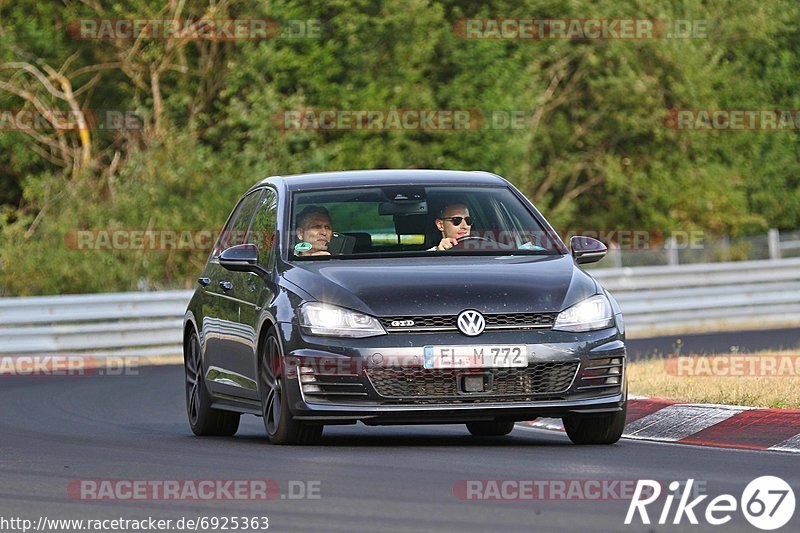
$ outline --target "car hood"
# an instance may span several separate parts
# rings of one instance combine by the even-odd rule
[[[577,267],[569,255],[553,256],[447,257],[347,260],[297,262],[287,265],[283,277],[319,301],[341,306],[378,316],[457,314],[465,309],[475,309],[484,313],[558,312],[598,292],[599,288],[593,278]]]

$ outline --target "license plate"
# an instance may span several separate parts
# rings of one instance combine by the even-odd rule
[[[528,363],[526,345],[471,345],[467,346],[424,346],[424,369],[497,368],[526,367]]]

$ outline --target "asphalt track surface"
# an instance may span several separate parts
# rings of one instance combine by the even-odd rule
[[[691,478],[703,483],[711,498],[727,492],[738,498],[749,481],[763,475],[777,475],[789,482],[800,498],[800,459],[792,454],[707,448],[626,440],[613,446],[585,447],[572,445],[562,433],[517,427],[508,438],[472,438],[463,426],[328,427],[320,447],[279,447],[268,444],[260,418],[244,416],[237,436],[230,438],[197,438],[191,434],[185,416],[181,366],[139,368],[139,375],[70,377],[0,377],[0,517],[80,519],[146,518],[177,519],[182,517],[269,516],[270,531],[714,531],[757,531],[738,510],[726,526],[689,525],[685,517],[681,526],[668,525],[623,525],[628,500],[588,501],[464,501],[453,494],[459,480],[477,479],[546,480],[633,480],[649,478],[667,481]],[[319,481],[319,499],[278,499],[267,501],[81,501],[68,495],[69,482],[82,479],[188,480],[275,479],[286,496],[289,481]],[[800,509],[782,531],[798,531]],[[650,515],[655,521],[662,510],[663,499]]]

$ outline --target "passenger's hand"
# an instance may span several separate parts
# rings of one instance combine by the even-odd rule
[[[436,249],[441,251],[449,249],[458,244],[458,240],[454,238],[450,238],[444,237],[437,246]]]

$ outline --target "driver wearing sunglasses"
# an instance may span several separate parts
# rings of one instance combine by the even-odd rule
[[[442,238],[438,245],[429,249],[428,251],[440,251],[447,250],[458,244],[459,239],[470,235],[471,228],[473,220],[466,205],[462,204],[449,204],[440,212],[440,216],[435,219],[436,226],[441,233]]]

